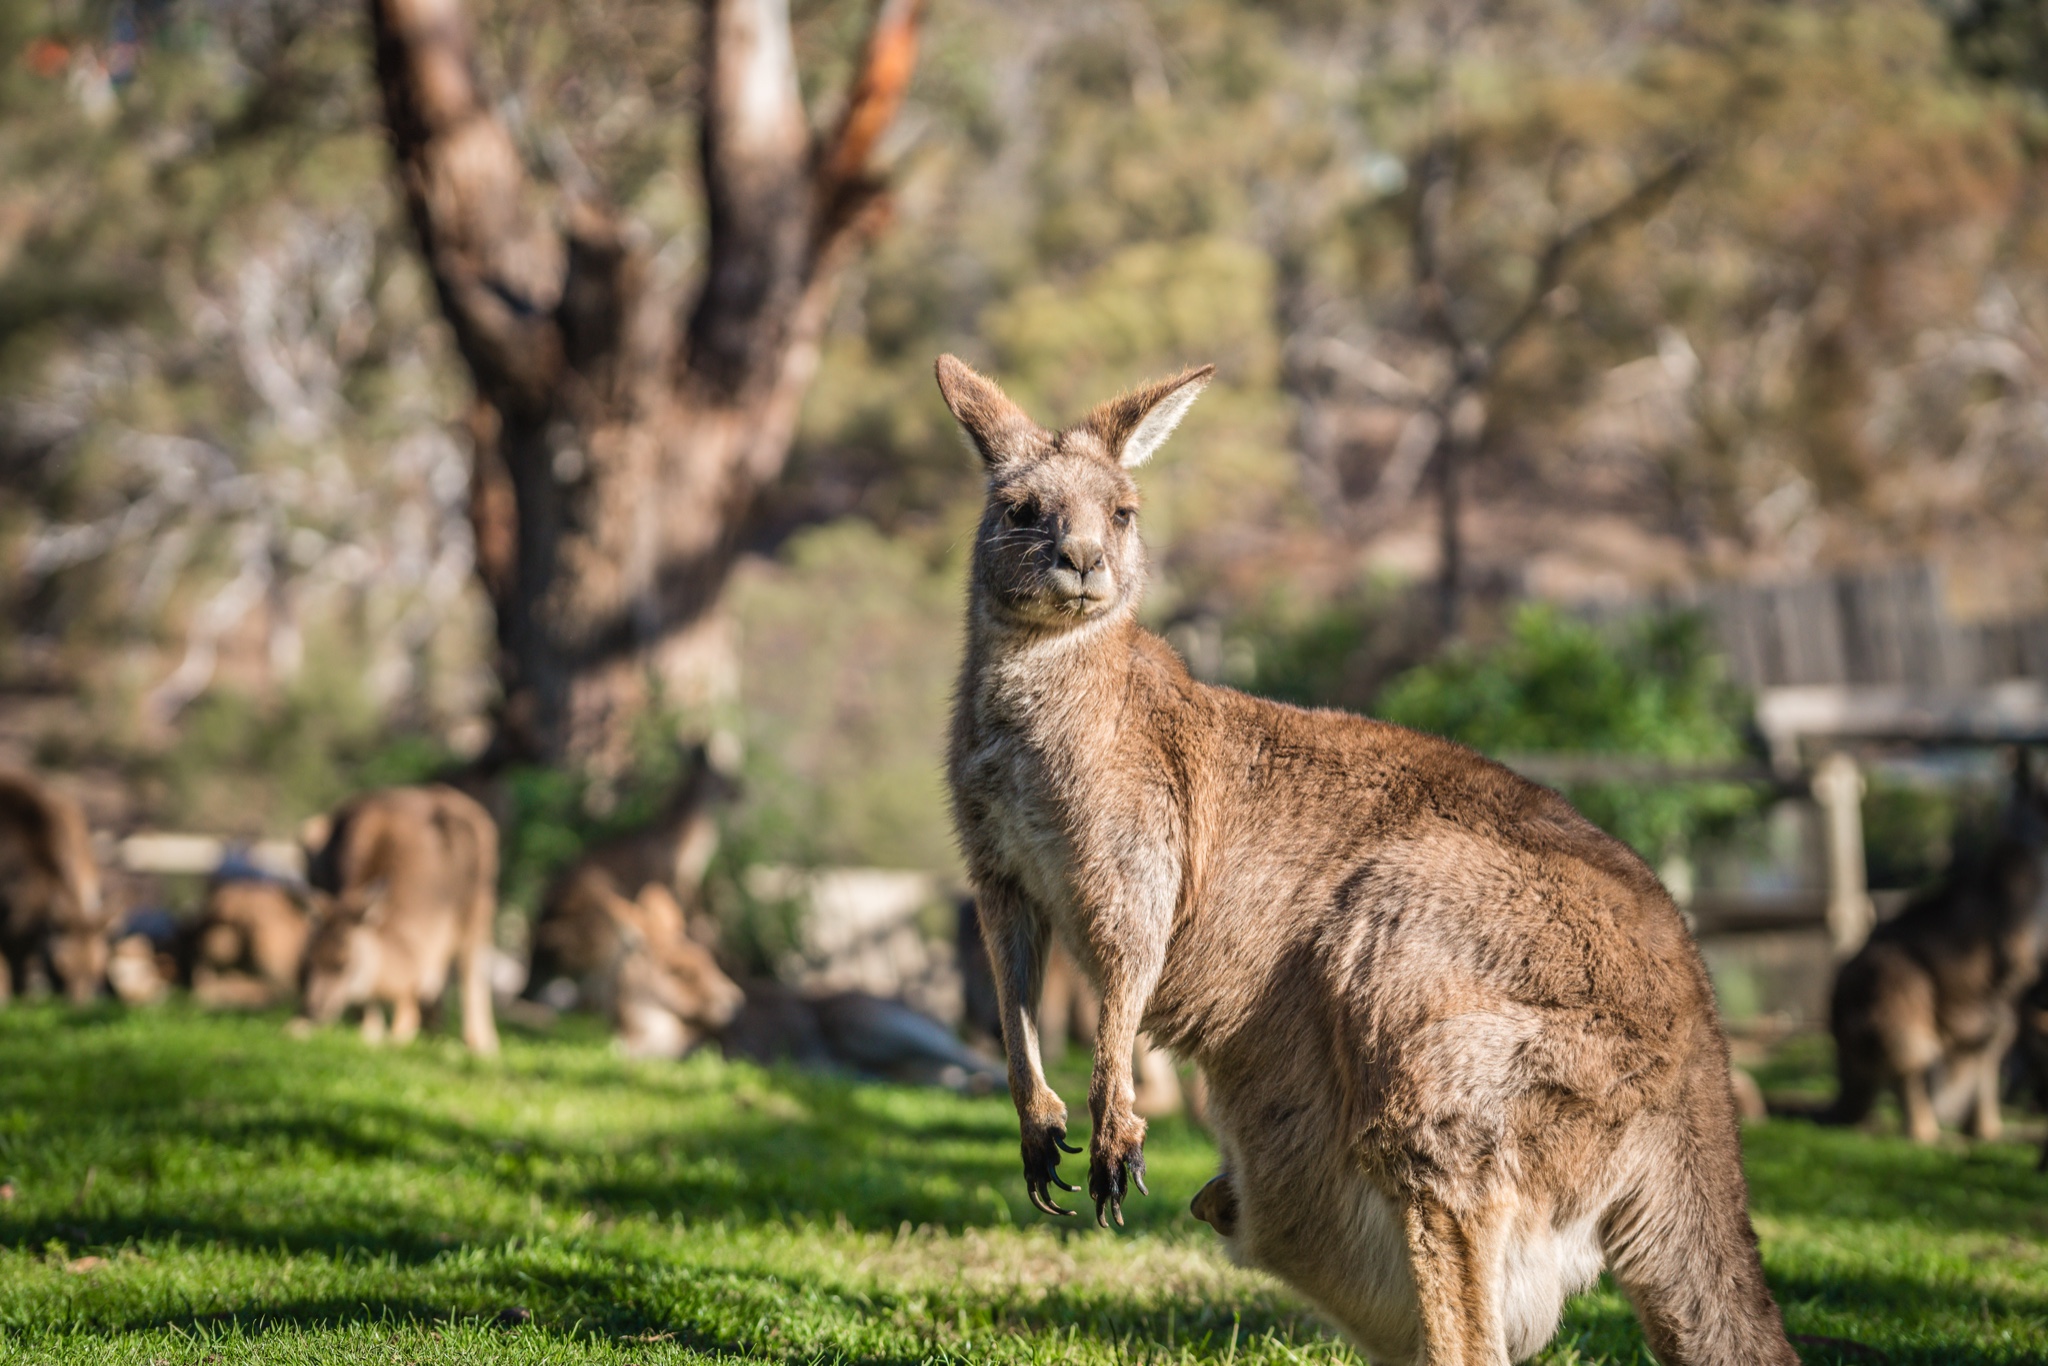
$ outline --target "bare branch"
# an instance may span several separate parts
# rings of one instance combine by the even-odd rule
[[[831,138],[813,148],[800,100],[791,50],[786,0],[714,0],[707,18],[707,88],[702,136],[710,236],[704,285],[690,317],[683,369],[716,400],[789,389],[822,322],[831,282],[844,260],[846,243],[881,193],[871,165],[875,149],[898,112],[914,68],[923,0],[880,0],[845,110]]]
[[[1492,363],[1527,330],[1540,311],[1545,301],[1584,252],[1602,242],[1620,228],[1655,214],[1700,167],[1705,158],[1700,148],[1689,148],[1671,159],[1657,173],[1640,182],[1606,208],[1553,237],[1538,259],[1535,276],[1521,306],[1486,348],[1486,362]]]
[[[553,319],[563,276],[563,245],[528,202],[527,179],[513,140],[482,99],[474,72],[469,28],[459,0],[370,0],[376,64],[389,134],[409,212],[443,307],[481,390],[492,402],[518,407],[545,403],[561,363],[561,345]]]
[[[709,231],[705,276],[689,320],[683,372],[715,400],[733,402],[768,379],[783,348],[783,328],[802,294],[809,271],[811,189],[808,173],[810,138],[797,80],[786,0],[712,0],[706,9],[704,109],[700,132]]]
[[[917,57],[919,24],[925,0],[882,0],[872,24],[860,68],[835,134],[823,150],[819,163],[820,200],[829,205],[850,188],[870,179],[873,150],[895,118],[910,83]]]
[[[1415,175],[1416,187],[1410,220],[1411,258],[1423,325],[1456,353],[1462,354],[1467,344],[1449,308],[1449,290],[1443,275],[1442,244],[1445,218],[1452,193],[1452,148],[1445,137],[1432,140],[1418,160]]]

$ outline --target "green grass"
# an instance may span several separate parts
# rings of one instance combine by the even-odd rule
[[[777,1362],[1240,1363],[1263,1366],[1358,1360],[1272,1281],[1229,1267],[1185,1203],[1213,1168],[1208,1141],[1183,1123],[1157,1125],[1149,1153],[1154,1195],[1133,1200],[1128,1231],[1054,1225],[1024,1204],[1008,1101],[847,1084],[696,1059],[680,1065],[619,1062],[587,1028],[556,1039],[512,1035],[502,1060],[479,1064],[443,1037],[404,1051],[373,1051],[343,1033],[294,1043],[273,1019],[205,1018],[182,1007],[132,1014],[33,1006],[0,1013],[0,1168],[15,1194],[0,1193],[0,1361],[71,1363],[658,1363],[740,1358]],[[2048,1187],[2023,1144],[1917,1151],[1896,1140],[1785,1123],[1749,1132],[1750,1165],[1768,1270],[1794,1331],[1871,1343],[1900,1363],[2048,1363]],[[1605,1288],[1574,1302],[1547,1364],[1647,1362],[1626,1304]]]

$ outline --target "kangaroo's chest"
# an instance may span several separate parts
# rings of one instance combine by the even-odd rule
[[[977,828],[969,833],[989,865],[1022,887],[1036,903],[1048,911],[1063,912],[1072,908],[1077,852],[1072,823],[1060,794],[1059,776],[1042,753],[1012,737],[997,735],[978,748],[971,759],[967,776],[979,798]]]

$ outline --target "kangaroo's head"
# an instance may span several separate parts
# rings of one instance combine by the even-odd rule
[[[339,899],[311,930],[301,967],[302,1014],[319,1024],[333,1024],[349,1006],[367,1000],[375,990],[382,969],[384,945],[380,930],[387,910],[384,886],[377,884]]]
[[[1037,425],[991,381],[947,354],[935,365],[940,391],[984,462],[988,476],[988,495],[974,556],[973,583],[988,611],[1005,624],[1045,630],[1075,626],[1134,607],[1143,589],[1145,560],[1137,525],[1139,493],[1128,471],[1143,463],[1163,443],[1215,372],[1210,365],[1141,387],[1099,406],[1078,423],[1056,434]]]

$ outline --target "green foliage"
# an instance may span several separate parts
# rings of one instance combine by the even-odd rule
[[[0,1181],[0,1361],[49,1366],[459,1364],[505,1360],[573,1365],[987,1361],[998,1366],[1362,1366],[1358,1356],[1270,1278],[1235,1269],[1185,1205],[1217,1161],[1211,1142],[1182,1120],[1155,1122],[1147,1138],[1150,1194],[1127,1205],[1131,1227],[1113,1234],[1036,1215],[1023,1200],[1009,1100],[852,1084],[694,1057],[682,1064],[619,1061],[592,1029],[544,1038],[510,1027],[502,1060],[480,1063],[443,1034],[405,1050],[371,1050],[340,1030],[294,1042],[276,1017],[205,1017],[177,1003],[159,1011],[73,1015],[48,1004],[0,1012]],[[1900,1139],[1778,1121],[1744,1130],[1748,1177],[1768,1277],[1792,1331],[1864,1342],[1899,1366],[2019,1366],[2048,1357],[2048,1225],[2025,1144],[1917,1148]],[[1606,1284],[1572,1302],[1540,1366],[1649,1366],[1641,1335],[1620,1292]],[[1086,1087],[1074,1069],[1054,1078],[1070,1097]],[[1814,1365],[1856,1359],[1808,1346]]]
[[[439,738],[394,726],[358,700],[354,704],[330,691],[306,687],[272,703],[222,690],[210,693],[194,704],[168,749],[137,759],[129,769],[151,806],[185,827],[251,836],[292,838],[301,819],[328,809],[355,792],[373,787],[421,782],[448,767],[455,757]]]
[[[886,538],[864,523],[850,521],[797,535],[774,564],[750,565],[734,583],[730,602],[742,633],[741,654],[748,704],[741,715],[748,758],[736,828],[754,855],[767,862],[806,865],[833,863],[949,869],[957,865],[942,771],[962,612],[965,546],[921,547],[911,540]]]
[[[549,885],[589,846],[647,826],[661,812],[684,779],[690,756],[673,742],[678,730],[673,717],[653,709],[636,724],[630,761],[618,775],[599,776],[571,769],[537,765],[514,765],[500,775],[505,804],[501,821],[501,900],[508,909],[530,916],[538,913]]]
[[[1561,752],[1644,756],[1679,762],[1737,759],[1744,751],[1745,700],[1725,679],[1698,618],[1681,614],[1647,617],[1614,634],[1541,605],[1518,611],[1506,640],[1489,649],[1458,648],[1395,679],[1382,695],[1376,711],[1387,720],[1448,737],[1490,754]],[[1589,817],[1654,861],[1685,849],[1697,835],[1752,808],[1750,791],[1727,783],[1643,788],[1613,782],[1575,786],[1568,794]]]
[[[1879,888],[1919,888],[1937,882],[1957,864],[1980,854],[1996,830],[2006,796],[2005,785],[1952,777],[1942,781],[1890,774],[1880,768],[1868,775],[1862,806],[1868,885]]]
[[[2048,93],[2048,9],[2036,0],[1936,0],[1934,7],[1947,22],[1958,59],[1967,69],[1988,80],[2011,82],[2037,95]]]
[[[1378,576],[1343,594],[1319,601],[1281,592],[1229,622],[1229,637],[1249,651],[1251,667],[1247,677],[1227,679],[1255,693],[1306,706],[1336,706],[1367,712],[1390,676],[1416,663],[1433,628],[1423,620],[1429,604],[1405,586]]]

